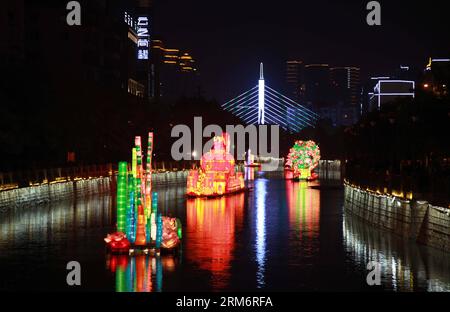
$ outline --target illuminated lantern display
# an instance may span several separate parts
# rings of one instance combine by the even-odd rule
[[[289,155],[288,153],[286,164],[285,175],[287,179],[293,179],[306,180],[310,181],[318,178],[318,175],[313,171],[318,166],[320,158],[320,150],[317,144],[313,141],[302,141],[300,140],[295,142],[294,146],[290,150]]]
[[[157,249],[161,248],[162,238],[163,231],[162,216],[160,212],[159,211],[156,215],[156,243],[155,241],[156,247]]]
[[[130,243],[123,232],[117,232],[112,234],[108,234],[106,238],[103,239],[106,243],[109,250],[113,252],[118,253],[128,252],[130,247]]]
[[[135,241],[135,235],[136,231],[135,224],[135,212],[134,183],[134,179],[132,175],[130,175],[129,178],[129,183],[130,187],[129,192],[129,202],[127,216],[127,232],[130,242],[134,243]]]
[[[177,247],[181,239],[181,224],[178,219],[163,217],[158,210],[158,197],[156,192],[151,193],[152,188],[151,183],[152,168],[151,163],[154,143],[153,142],[153,133],[149,133],[149,137],[146,160],[147,162],[144,171],[141,137],[135,137],[135,145],[132,149],[132,159],[130,172],[127,162],[119,162],[117,182],[117,232],[109,235],[104,239],[109,250],[114,253],[123,253],[135,248],[146,250],[153,247],[159,248],[170,249]]]
[[[152,165],[153,143],[153,133],[149,132],[148,136],[147,157],[146,162],[145,185],[145,207],[144,212],[145,220],[146,234],[147,232],[146,238],[146,242],[148,245],[151,241],[151,221],[152,205],[153,203],[151,194],[152,186]]]
[[[158,196],[156,192],[154,192],[152,196],[152,208],[150,220],[150,235],[152,240],[156,240],[156,217],[158,204]]]
[[[126,216],[127,194],[127,171],[128,171],[126,162],[120,162],[118,170],[117,187],[117,230],[121,232],[125,232],[126,222]]]
[[[135,245],[140,245],[138,246],[146,245],[145,221],[144,208],[142,204],[142,193],[143,189],[142,184],[142,176],[143,172],[142,163],[142,150],[141,139],[140,135],[135,137],[136,161],[137,161],[136,166],[136,178],[135,176],[136,188],[135,194],[136,202],[137,221],[136,236]]]
[[[223,135],[214,137],[214,144],[212,149],[207,153],[202,156],[200,164],[200,169],[191,170],[188,175],[187,180],[187,195],[194,197],[212,197],[225,195],[245,190],[243,173],[235,171],[235,161],[233,156],[229,153],[230,145],[229,135],[225,133]]]
[[[181,237],[181,227],[178,226],[179,222],[180,222],[179,219],[167,217],[162,217],[162,241],[161,243],[163,248],[171,249],[179,244]]]

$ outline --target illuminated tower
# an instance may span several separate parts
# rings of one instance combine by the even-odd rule
[[[260,66],[260,77],[258,87],[258,124],[264,124],[265,122],[265,115],[264,111],[265,105],[265,84],[263,72],[263,64],[261,61]]]

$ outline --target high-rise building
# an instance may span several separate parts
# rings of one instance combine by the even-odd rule
[[[187,52],[183,52],[179,49],[173,48],[165,48],[162,40],[156,39],[152,41],[152,50],[153,62],[155,69],[155,80],[156,90],[155,95],[156,97],[175,98],[181,96],[192,96],[196,90],[196,78],[198,73],[194,58]]]
[[[302,61],[298,60],[290,60],[286,62],[286,74],[285,80],[287,89],[286,92],[291,98],[297,101],[302,101],[302,97],[304,92],[304,81],[303,77],[304,69],[304,65]]]
[[[380,80],[388,80],[393,79],[393,77],[387,76],[374,76],[376,77],[371,77],[363,84],[361,92],[361,105],[360,109],[361,111],[361,115],[365,115],[370,112],[374,111],[378,109],[377,105],[371,108],[371,104],[373,104],[372,98],[374,93],[374,89]]]
[[[336,100],[343,102],[344,105],[358,106],[360,101],[359,102],[360,92],[360,68],[354,67],[335,67],[330,69],[331,79],[333,89]]]
[[[304,74],[304,80],[305,92],[304,97],[306,106],[318,111],[321,106],[327,106],[331,104],[331,90],[330,69],[328,64],[311,64],[305,65]]]
[[[410,97],[411,98],[415,96],[415,90],[416,82],[420,77],[420,73],[415,70],[411,65],[400,65],[387,74],[385,73],[381,75],[372,77],[362,85],[361,92],[360,109],[361,107],[361,115],[364,115],[370,112],[378,110],[384,105],[397,99],[400,98]]]
[[[360,69],[357,67],[332,67],[330,72],[332,91],[331,93],[333,97],[332,104],[324,109],[320,109],[323,115],[328,115],[329,117],[335,125],[341,125],[348,126],[356,123],[360,115],[360,98],[361,94],[360,77]]]
[[[378,79],[380,78],[372,80],[378,81],[377,82],[373,90],[375,91],[369,93],[370,101],[370,111],[379,110],[384,106],[396,100],[403,98],[411,98],[411,99],[415,97],[415,82],[406,80],[386,79]]]

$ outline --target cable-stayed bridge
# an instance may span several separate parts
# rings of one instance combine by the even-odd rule
[[[258,85],[227,102],[222,104],[222,108],[230,112],[239,118],[246,124],[271,124],[278,125],[285,130],[291,132],[296,133],[307,127],[315,127],[316,122],[319,117],[319,115],[289,98],[265,84],[263,72],[263,62],[260,65],[260,77]]]

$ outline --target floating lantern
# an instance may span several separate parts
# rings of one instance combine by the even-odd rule
[[[320,158],[320,150],[317,144],[313,141],[302,141],[300,140],[295,142],[294,146],[291,149],[287,157],[286,167],[285,173],[287,179],[316,180],[319,176],[312,171],[318,166]]]
[[[235,172],[235,161],[233,156],[229,153],[230,145],[229,135],[225,133],[223,135],[214,137],[214,144],[212,149],[201,157],[200,169],[191,170],[188,175],[187,180],[187,196],[201,197],[203,196],[210,197],[220,196],[237,192],[243,191],[245,187],[244,182],[244,178],[242,172]]]
[[[119,165],[117,183],[117,232],[107,236],[105,240],[110,251],[118,253],[128,251],[132,248],[136,248],[146,250],[154,247],[158,248],[171,249],[179,245],[181,238],[181,223],[178,219],[163,217],[158,210],[158,198],[157,193],[151,193],[151,179],[152,169],[151,165],[154,142],[153,141],[153,134],[151,131],[149,134],[145,169],[144,171],[141,137],[135,136],[135,145],[132,149],[132,155],[131,170],[129,171],[127,162],[120,162]]]

